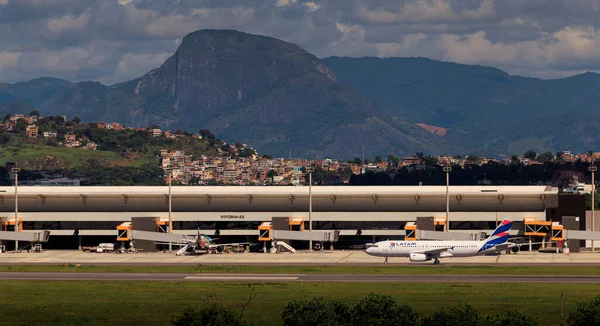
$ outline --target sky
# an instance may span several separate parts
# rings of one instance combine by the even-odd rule
[[[513,74],[544,78],[557,78],[590,71],[600,71],[600,0],[294,0],[0,0],[0,82],[23,81],[48,75],[73,81],[93,80],[111,84],[136,78],[161,65],[176,50],[185,34],[202,29],[231,29],[274,37],[297,44],[319,57],[335,56],[422,57],[461,63],[494,66]]]

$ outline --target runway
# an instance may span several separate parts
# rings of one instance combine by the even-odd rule
[[[58,281],[174,281],[197,282],[359,282],[363,283],[376,282],[403,283],[549,283],[566,284],[571,283],[600,284],[600,277],[594,276],[508,276],[486,275],[405,275],[345,274],[225,274],[191,273],[91,273],[83,272],[79,273],[59,272],[2,272],[0,276],[0,280],[35,280]]]
[[[321,252],[308,252],[298,251],[293,254],[284,253],[280,254],[249,253],[243,254],[223,254],[192,256],[183,255],[178,257],[173,253],[154,252],[130,254],[109,254],[91,253],[74,250],[48,250],[41,253],[0,253],[0,265],[59,265],[70,264],[91,265],[149,266],[180,265],[196,266],[203,265],[227,265],[234,266],[239,265],[256,266],[260,265],[279,266],[383,266],[384,258],[370,256],[363,251],[348,251],[340,250]],[[600,266],[600,252],[577,253],[568,255],[554,253],[521,252],[517,254],[503,255],[499,258],[495,256],[481,256],[442,259],[441,264],[445,266],[564,266],[570,265],[587,266]],[[434,265],[432,262],[410,262],[408,258],[391,258],[388,265],[403,266]]]

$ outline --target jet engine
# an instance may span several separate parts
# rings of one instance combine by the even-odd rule
[[[517,253],[519,250],[520,249],[518,245],[513,247],[512,246],[511,250],[513,253]]]
[[[419,253],[411,253],[409,259],[410,257],[410,261],[428,261],[432,259],[431,257],[425,254]]]

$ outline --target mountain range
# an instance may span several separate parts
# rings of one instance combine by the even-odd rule
[[[594,132],[600,125],[600,116],[594,109],[600,95],[594,88],[600,81],[600,75],[590,73],[561,79],[549,80],[512,76],[496,68],[465,65],[420,58],[360,58],[332,57],[320,59],[294,44],[268,37],[229,30],[202,30],[185,35],[176,52],[159,67],[136,79],[112,85],[89,81],[74,83],[56,78],[44,77],[25,82],[0,84],[0,113],[29,112],[33,107],[43,114],[60,114],[88,121],[117,121],[130,126],[145,127],[153,123],[169,129],[181,128],[193,132],[207,128],[226,141],[247,143],[262,152],[287,157],[290,149],[294,157],[332,157],[343,159],[365,156],[410,155],[415,153],[500,155],[521,154],[530,148],[539,152],[564,150],[585,151],[599,147],[600,139]]]

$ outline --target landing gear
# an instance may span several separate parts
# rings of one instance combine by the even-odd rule
[[[385,257],[384,265],[385,263],[387,266],[388,262],[388,257]]]
[[[434,261],[434,265],[439,265],[440,262],[439,259],[436,258]]]

